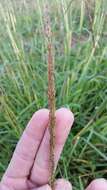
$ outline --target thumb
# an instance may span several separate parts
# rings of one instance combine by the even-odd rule
[[[72,186],[70,182],[64,179],[58,179],[55,184],[55,190],[72,190]]]
[[[98,178],[100,179],[96,179],[92,181],[90,185],[85,189],[87,190],[107,190],[107,180],[106,180],[102,178]]]

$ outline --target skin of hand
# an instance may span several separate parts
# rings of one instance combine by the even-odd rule
[[[17,146],[10,163],[3,177],[2,178],[0,185],[0,190],[51,190],[51,188],[48,184],[49,178],[49,138],[50,138],[48,129],[49,115],[49,110],[47,109],[42,109],[36,112],[35,112],[22,135],[22,136],[17,145]],[[65,108],[60,108],[60,109],[56,111],[56,129],[55,152],[55,161],[56,167],[60,156],[60,155],[73,123],[74,119],[73,113],[69,110]],[[88,190],[107,190],[107,181],[103,179],[96,179],[85,189]],[[55,183],[55,190],[72,190],[72,185],[67,181],[63,179],[58,179]]]

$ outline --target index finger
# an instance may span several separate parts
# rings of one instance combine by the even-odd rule
[[[20,178],[27,177],[32,166],[39,146],[44,135],[45,130],[46,130],[49,118],[49,111],[46,109],[42,109],[36,112],[35,112],[33,116],[29,122],[22,136],[17,145],[16,149],[14,153],[11,161],[5,174],[3,178],[3,180],[6,180],[6,177],[11,178]]]

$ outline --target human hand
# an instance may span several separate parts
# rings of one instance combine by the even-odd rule
[[[49,111],[46,109],[41,109],[34,114],[27,126],[20,140],[19,141],[10,163],[1,181],[0,188],[0,190],[51,190],[50,186],[48,185],[49,177],[49,132],[47,126],[48,126],[49,116]],[[56,132],[55,161],[56,165],[57,165],[59,158],[68,135],[74,120],[73,114],[68,109],[62,108],[56,111]],[[66,180],[57,180],[55,190],[64,189],[64,187],[69,190],[71,187],[70,183],[65,181]]]
[[[49,119],[49,111],[46,109],[41,109],[35,113],[30,121],[27,126],[20,140],[19,141],[8,168],[3,177],[0,184],[0,190],[51,190],[50,186],[48,185],[49,177],[49,132],[47,127]],[[68,109],[62,108],[56,111],[56,138],[55,155],[55,159],[56,167],[64,145],[67,137],[69,133],[74,120],[73,114]],[[100,179],[92,182],[86,190],[107,190],[107,183],[104,179]],[[72,188],[71,184],[67,181],[63,179],[60,179],[56,181],[55,186],[55,190],[72,190]]]

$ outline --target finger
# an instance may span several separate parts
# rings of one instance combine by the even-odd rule
[[[64,179],[58,179],[55,183],[55,190],[72,190],[72,186],[70,182]],[[31,190],[51,190],[50,186],[49,185],[45,185],[41,187],[35,189],[35,188]]]
[[[90,185],[85,189],[87,190],[107,190],[107,180],[106,180],[102,178],[94,180],[93,180]]]
[[[72,190],[72,186],[70,182],[64,179],[58,179],[55,184],[55,190]]]
[[[48,128],[45,132],[45,134],[40,147],[37,154],[33,167],[31,174],[31,181],[38,184],[38,185],[42,185],[48,183],[49,175],[49,130]],[[65,108],[62,108],[56,111],[56,132],[55,153],[55,162],[56,166],[59,159],[61,153],[66,140],[69,133],[74,120],[74,119],[73,115],[71,111]]]
[[[49,185],[45,185],[44,186],[34,189],[31,190],[51,190],[50,186]]]
[[[9,187],[7,187],[7,186],[0,183],[0,190],[13,190],[13,188]]]
[[[29,175],[29,171],[32,166],[37,151],[39,146],[42,139],[48,123],[49,115],[49,111],[46,109],[41,109],[35,113],[29,122],[21,138],[18,143],[18,144],[14,153],[10,164],[5,174],[3,180],[5,177],[16,178],[21,178],[25,177]]]

